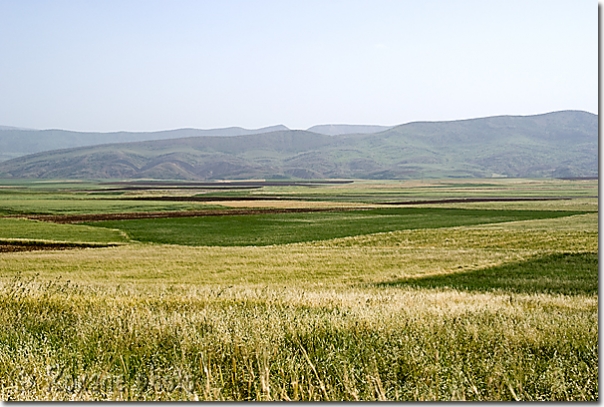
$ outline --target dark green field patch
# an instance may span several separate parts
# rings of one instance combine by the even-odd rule
[[[590,295],[598,293],[598,253],[557,253],[522,262],[514,263],[467,272],[420,278],[412,278],[380,284],[384,286],[411,286],[421,288],[449,288],[470,291],[502,291],[512,293],[526,293],[530,294],[539,293],[572,295],[585,294]]]
[[[260,246],[324,240],[382,232],[401,230],[450,227],[525,220],[563,217],[582,213],[567,211],[477,210],[444,208],[387,208],[380,209],[338,212],[306,213],[289,213],[231,216],[148,219],[92,222],[88,225],[105,227],[122,230],[127,233],[130,238],[138,241],[196,246],[241,246],[256,245]]]

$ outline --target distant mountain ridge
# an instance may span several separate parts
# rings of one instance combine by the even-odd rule
[[[188,128],[151,132],[82,132],[54,129],[42,130],[26,129],[8,126],[0,126],[0,162],[19,157],[40,152],[71,148],[118,143],[173,139],[189,137],[205,137],[212,136],[229,137],[288,130],[283,124],[250,130],[239,127],[233,127],[213,129],[198,129]],[[366,134],[382,131],[390,127],[383,126],[346,125],[323,125],[311,127],[308,131],[328,135],[338,135],[355,133]]]
[[[6,126],[0,126],[0,162],[17,157],[40,152],[79,147],[126,142],[132,142],[204,136],[234,136],[250,134],[264,133],[275,131],[290,130],[281,125],[252,130],[244,129],[240,127],[234,127],[204,130],[189,128],[154,132],[112,132],[108,133],[88,132],[79,132],[55,129],[43,130],[22,129]]]
[[[330,131],[321,126],[315,132],[282,128],[258,133],[224,136],[230,133],[224,129],[223,135],[197,136],[194,130],[176,130],[171,135],[194,135],[187,137],[92,146],[37,153],[0,163],[0,177],[9,178],[123,179],[142,178],[197,180],[263,178],[344,178],[397,179],[443,177],[575,177],[598,176],[598,115],[580,111],[562,111],[532,116],[501,116],[453,121],[408,123],[366,135],[357,127],[354,134],[328,135]]]
[[[357,134],[371,134],[376,133],[390,129],[391,127],[386,126],[368,125],[343,125],[329,124],[327,125],[318,125],[312,127],[306,130],[308,131],[326,135],[334,135]]]
[[[26,130],[21,128],[11,126],[0,126],[0,131],[7,130]]]

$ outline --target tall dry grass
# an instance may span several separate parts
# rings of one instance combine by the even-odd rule
[[[439,290],[387,289],[313,289],[278,287],[218,287],[156,286],[142,290],[135,285],[108,290],[18,279],[5,284],[0,294],[1,316],[6,328],[0,335],[0,359],[1,397],[5,400],[466,400],[593,400],[598,398],[597,298],[584,296],[510,295]]]

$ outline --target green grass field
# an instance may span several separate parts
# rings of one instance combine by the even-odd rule
[[[527,400],[598,401],[598,209],[596,181],[462,180],[416,183],[413,187],[418,198],[433,196],[455,184],[454,195],[474,196],[477,188],[504,188],[506,196],[521,195],[533,187],[556,189],[571,200],[558,201],[458,203],[380,208],[358,211],[157,219],[62,224],[0,217],[0,399],[5,400],[324,400]],[[65,213],[60,206],[48,206],[60,193],[71,213],[112,213],[129,202],[121,196],[102,201],[67,186],[42,188],[19,184],[20,192],[2,194],[0,207],[7,213]],[[366,182],[311,189],[319,194],[307,203],[328,206],[357,195],[370,202],[372,191],[387,188],[391,195],[408,193],[409,183]],[[50,250],[2,252],[2,242],[88,243],[107,246]],[[273,187],[257,192],[287,198],[310,193],[304,187]],[[144,201],[146,205],[174,209],[173,202]],[[36,199],[24,204],[23,196],[35,192]],[[91,182],[85,187],[94,191],[102,187]]]
[[[15,193],[0,193],[0,215],[37,214],[51,215],[64,214],[122,213],[137,212],[169,211],[221,208],[217,205],[206,205],[199,203],[167,202],[139,201],[120,199],[120,196],[110,197],[99,197],[95,194],[91,195],[85,194],[47,193],[47,194],[38,192],[34,194],[24,193],[20,191]]]
[[[96,222],[87,223],[91,226],[98,226],[121,230],[135,241],[198,246],[241,246],[297,243],[400,230],[439,228],[525,220],[554,218],[579,214],[583,212],[560,211],[480,210],[445,208],[384,208],[361,211],[317,213],[301,213],[183,218],[146,219]]]
[[[598,293],[598,253],[557,253],[538,257],[529,260],[482,269],[444,275],[405,279],[387,284],[393,286],[401,286],[406,285],[421,288],[447,288],[470,291],[496,291],[506,293],[524,293],[535,294],[539,293],[573,295],[593,295]]]

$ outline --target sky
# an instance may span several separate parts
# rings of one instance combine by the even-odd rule
[[[153,131],[182,128],[209,129],[236,126],[252,129],[281,124],[293,129],[305,129],[318,124],[394,125],[416,121],[456,120],[497,115],[528,115],[568,109],[598,113],[598,2],[594,0],[235,0],[131,0],[73,1],[0,0],[0,125],[39,129],[62,129],[78,131]]]

